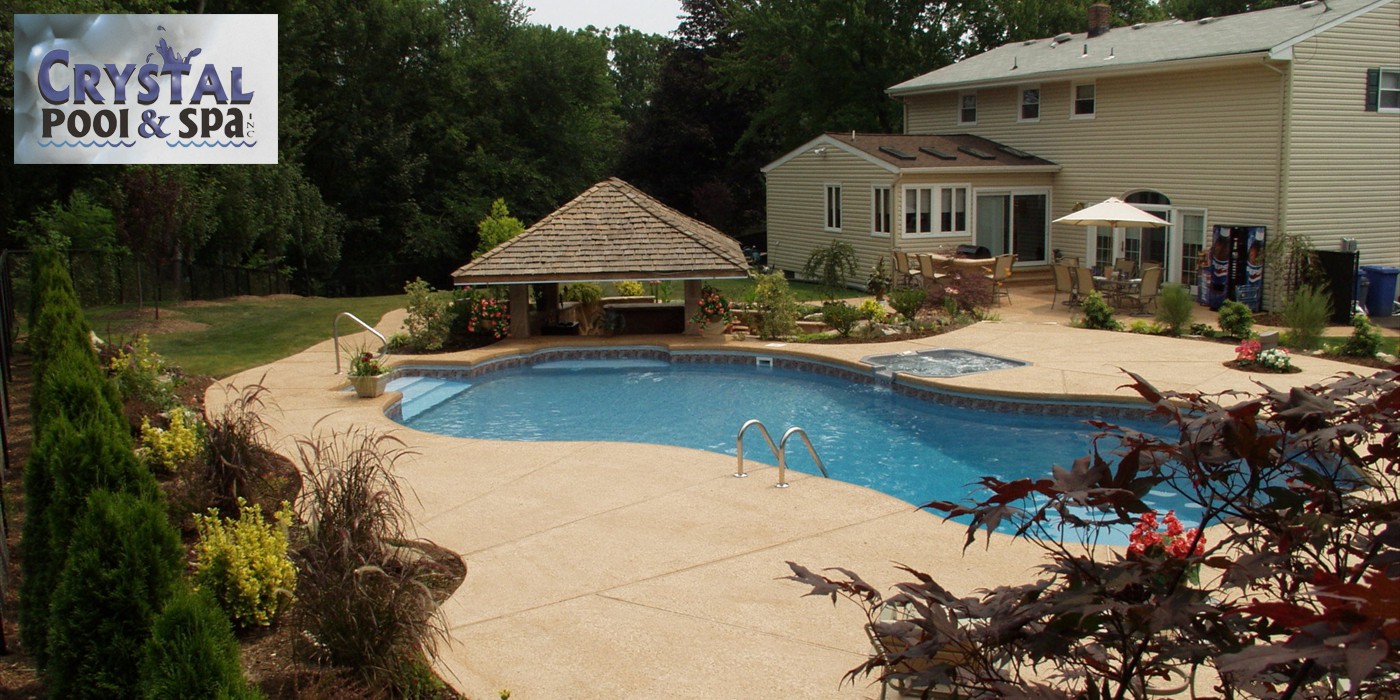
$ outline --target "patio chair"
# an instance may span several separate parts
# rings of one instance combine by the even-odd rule
[[[917,254],[919,266],[923,274],[925,286],[931,287],[936,281],[945,277],[949,274],[949,259],[943,256],[925,253]]]
[[[1143,275],[1137,286],[1136,293],[1124,294],[1123,301],[1137,307],[1137,314],[1145,315],[1148,304],[1154,304],[1161,285],[1163,269],[1159,266],[1149,266],[1144,269]]]
[[[992,272],[986,275],[991,280],[993,287],[994,302],[1001,297],[1005,297],[1010,304],[1010,295],[1005,283],[1011,276],[1013,266],[1016,258],[1015,254],[1005,254],[995,257]]]
[[[1083,303],[1087,296],[1096,289],[1092,269],[1085,267],[1074,268],[1075,273],[1076,297],[1079,303]]]
[[[1054,291],[1052,298],[1052,309],[1053,309],[1060,293],[1066,293],[1068,297],[1065,303],[1068,306],[1078,303],[1074,288],[1073,278],[1071,274],[1071,268],[1062,264],[1057,264],[1052,266],[1055,284]]]
[[[937,664],[960,665],[967,657],[965,651],[948,644],[931,658],[903,661],[888,667],[896,676],[882,681],[881,700],[887,700],[889,689],[894,688],[896,698],[907,696],[947,699],[959,698],[961,694],[957,686],[950,683],[938,683],[931,685],[919,685],[913,677]],[[882,634],[876,630],[874,624],[866,623],[865,628],[876,656],[887,659],[907,650],[909,646],[903,638],[892,634]],[[902,619],[908,615],[899,610],[891,611],[888,605],[879,617],[883,621]]]
[[[904,286],[912,286],[916,284],[920,271],[916,263],[911,263],[910,258],[911,254],[897,250],[893,252],[893,258],[895,271],[898,277]]]
[[[1058,263],[1068,268],[1074,268],[1079,267],[1080,263],[1079,257],[1064,256],[1064,257],[1059,258]]]
[[[1135,261],[1127,258],[1120,258],[1113,263],[1113,273],[1123,279],[1134,278],[1137,266]]]

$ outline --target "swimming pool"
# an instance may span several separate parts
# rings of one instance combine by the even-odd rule
[[[811,362],[771,361],[762,367],[754,355],[690,356],[645,352],[601,358],[565,354],[518,358],[469,371],[420,371],[431,376],[397,377],[388,387],[406,396],[390,413],[398,422],[417,430],[460,437],[533,441],[621,441],[681,446],[734,455],[737,429],[749,419],[761,419],[776,440],[789,427],[800,426],[807,432],[833,478],[874,489],[916,505],[939,499],[962,500],[972,492],[969,485],[986,474],[1009,479],[1048,476],[1052,464],[1066,465],[1089,452],[1095,429],[1084,423],[1089,416],[1151,432],[1155,426],[1140,418],[1125,417],[1121,408],[1064,405],[1081,415],[1047,415],[1045,403],[997,403],[1016,412],[942,403],[908,387],[879,381],[879,376]],[[1171,493],[1152,493],[1147,500],[1159,510],[1174,509],[1189,524],[1190,508]],[[788,467],[811,474],[819,473],[805,449],[789,444]],[[745,458],[771,464],[776,462],[761,439],[750,433]]]

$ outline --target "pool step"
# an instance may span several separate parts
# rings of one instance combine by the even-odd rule
[[[389,390],[403,393],[402,420],[409,420],[449,400],[470,388],[470,384],[463,382],[424,377],[406,378],[401,384],[396,380],[389,385]]]

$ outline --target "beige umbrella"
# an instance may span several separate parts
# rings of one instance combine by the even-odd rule
[[[1170,226],[1170,222],[1114,197],[1104,201],[1056,219],[1055,223],[1067,223],[1085,226],[1124,227],[1156,228]]]

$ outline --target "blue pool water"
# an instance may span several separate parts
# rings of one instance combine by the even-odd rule
[[[833,478],[868,487],[917,505],[940,499],[963,500],[973,492],[969,485],[986,474],[1005,479],[1048,476],[1052,464],[1067,465],[1090,451],[1094,429],[1081,417],[1009,413],[954,406],[902,395],[885,386],[862,384],[803,371],[748,366],[670,363],[661,359],[556,361],[490,372],[468,380],[397,378],[389,388],[405,392],[401,422],[414,429],[453,436],[502,440],[617,441],[675,445],[734,455],[736,431],[747,419],[761,419],[776,441],[789,426],[804,427]],[[789,468],[808,473],[819,473],[804,448],[795,439],[788,445]],[[756,429],[746,436],[746,459],[776,463]],[[1176,509],[1184,522],[1191,520],[1188,508],[1171,493],[1154,494],[1158,510]],[[1153,426],[1145,421],[1113,418],[1109,421],[1151,432]]]

